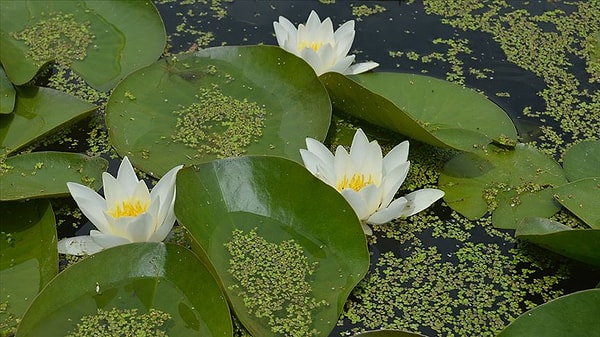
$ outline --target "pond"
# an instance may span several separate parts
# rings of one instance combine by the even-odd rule
[[[1,175],[0,334],[8,336],[64,335],[85,336],[93,332],[132,336],[141,330],[152,335],[319,336],[527,336],[598,335],[600,307],[600,213],[600,90],[600,3],[596,1],[341,1],[159,0],[150,2],[78,1],[2,1],[2,101],[0,115]],[[330,18],[335,29],[354,19],[353,63],[377,62],[379,66],[359,74],[318,71],[319,63],[304,50],[303,59],[279,48],[274,23],[306,24],[312,9],[321,19]],[[82,185],[106,195],[108,203],[97,207],[98,198]],[[59,255],[56,244],[60,252],[82,249],[91,256]],[[327,42],[306,42],[316,55]],[[369,200],[374,193],[389,195],[387,202]],[[146,215],[152,230],[138,228]],[[102,177],[105,170],[118,179]]]

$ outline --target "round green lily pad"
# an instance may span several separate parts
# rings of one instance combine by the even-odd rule
[[[498,106],[483,95],[472,90],[450,82],[423,75],[400,73],[375,72],[351,76],[345,76],[338,73],[326,73],[320,77],[330,94],[334,108],[374,124],[400,133],[420,141],[437,146],[450,147],[466,151],[473,151],[475,146],[488,144],[493,141],[504,145],[513,146],[517,141],[516,129],[509,116]]]
[[[315,177],[298,163],[280,157],[260,156],[245,156],[216,161],[182,169],[178,174],[175,214],[198,244],[198,254],[212,265],[237,317],[254,336],[326,336],[334,327],[350,292],[365,275],[369,266],[369,255],[364,234],[357,216],[341,194]]]
[[[74,182],[85,185],[95,190],[102,188],[102,173],[107,169],[108,163],[103,157],[90,157],[78,153],[56,152],[49,151],[47,152],[34,152],[8,157],[3,164],[4,168],[0,172],[0,184],[2,188],[0,192],[0,200],[15,200],[36,198],[66,196],[70,194],[67,186],[67,182]]]
[[[162,19],[151,1],[58,1],[9,0],[0,2],[0,38],[2,46],[0,50],[0,58],[10,80],[20,86],[31,80],[46,63],[53,61],[70,67],[83,77],[91,86],[99,90],[107,91],[126,75],[136,69],[154,62],[163,52],[166,41],[166,35]]]
[[[574,181],[558,187],[554,189],[555,197],[561,204],[592,228],[600,229],[600,176],[595,178],[587,178]]]
[[[495,227],[502,228],[515,228],[526,217],[548,217],[560,210],[560,205],[554,200],[552,188],[566,183],[566,179],[560,166],[552,159],[532,147],[519,143],[514,149],[506,149],[490,145],[479,149],[478,153],[462,153],[455,156],[446,163],[439,179],[439,186],[445,193],[444,200],[453,209],[470,219],[477,219],[488,212],[492,213],[492,220]]]
[[[566,176],[569,181],[573,181],[585,178],[596,177],[600,177],[600,140],[591,140],[579,143],[566,151],[563,157],[563,166]]]
[[[8,114],[12,112],[14,108],[15,99],[16,93],[15,89],[12,84],[8,79],[4,70],[3,67],[0,67],[0,114]]]
[[[19,87],[16,92],[16,101],[13,113],[5,115],[0,115],[0,152],[11,153],[65,126],[91,114],[98,107],[74,96],[50,88],[30,86],[32,87]]]
[[[576,336],[596,336],[600,330],[600,304],[600,289],[588,289],[563,296],[541,305],[525,313],[520,316],[496,336],[501,337],[525,337],[536,336],[553,337]]]
[[[58,273],[58,257],[56,241],[56,224],[54,215],[49,200],[39,200],[4,202],[0,202],[0,213],[2,217],[0,224],[0,303],[6,304],[5,309],[0,311],[0,320],[3,334],[7,332],[5,329],[15,326],[40,290]]]
[[[135,243],[116,247],[100,252],[77,263],[62,272],[48,284],[33,302],[25,314],[17,332],[17,336],[88,336],[102,330],[108,335],[122,334],[136,326],[131,335],[159,336],[158,331],[170,336],[232,336],[232,323],[227,303],[218,285],[210,273],[192,252],[178,245],[159,243]]]
[[[575,229],[550,219],[544,218],[525,218],[517,228],[515,234],[517,238],[531,242],[554,252],[570,258],[590,264],[600,266],[600,251],[598,248],[598,242],[600,242],[600,229]]]
[[[305,147],[306,136],[323,141],[327,133],[331,117],[331,105],[326,91],[310,67],[300,59],[276,47],[268,46],[253,46],[239,47],[232,46],[205,49],[196,54],[182,54],[156,63],[131,74],[116,87],[108,102],[106,119],[111,142],[122,156],[127,155],[135,166],[151,174],[160,176],[176,165],[207,162],[215,159],[245,154],[276,155],[300,161],[299,149]]]

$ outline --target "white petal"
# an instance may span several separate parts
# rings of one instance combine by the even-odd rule
[[[176,219],[173,208],[175,199],[174,201],[173,199],[171,205],[167,205],[165,208],[169,209],[164,219],[161,220],[163,221],[155,224],[156,226],[155,230],[148,239],[149,242],[156,242],[163,241],[171,231],[174,225]]]
[[[159,208],[159,212],[156,219],[159,223],[163,221],[169,211],[173,211],[168,209],[172,206],[175,194],[176,185],[175,187],[177,172],[183,168],[183,165],[180,165],[173,168],[166,173],[153,188],[150,194],[150,198],[153,200],[158,197],[160,197],[161,203],[161,208]]]
[[[385,208],[381,209],[373,214],[368,218],[367,223],[372,224],[381,224],[386,223],[403,215],[403,211],[407,204],[407,200],[402,197],[391,202],[389,206]]]
[[[118,232],[124,232],[123,238],[124,237],[132,242],[146,242],[151,236],[155,229],[155,225],[152,217],[150,213],[144,213],[134,217],[123,217],[116,219],[115,223],[112,228],[117,228]]]
[[[333,166],[328,166],[323,164],[322,160],[313,153],[309,151],[304,149],[300,149],[301,156],[303,160],[305,166],[311,173],[319,178],[331,186],[335,187],[336,181],[335,174],[333,170]]]
[[[283,28],[289,35],[290,36],[295,36],[297,32],[297,30],[295,26],[286,18],[282,16],[279,16],[279,22],[278,22],[282,29]]]
[[[321,25],[321,21],[317,13],[313,10],[312,10],[308,18],[306,23],[306,27],[310,36],[315,36],[315,35],[318,31]]]
[[[98,245],[104,248],[109,248],[130,243],[128,239],[118,236],[107,234],[102,233],[94,230],[90,231],[90,235],[93,241]]]
[[[372,214],[378,210],[381,204],[382,190],[375,185],[371,184],[373,185],[368,185],[361,189],[357,192],[362,198],[365,202],[366,207],[368,215]]]
[[[312,36],[315,41],[319,41],[325,43],[334,43],[334,35],[333,26],[332,22],[330,18],[326,18],[321,24],[315,35]]]
[[[351,189],[346,189],[340,192],[352,207],[360,220],[364,220],[368,218],[370,214],[369,210],[367,209],[367,205],[364,199],[355,191]]]
[[[149,201],[150,201],[151,197],[150,193],[148,190],[146,183],[142,180],[137,183],[135,189],[128,199],[131,199],[134,203],[136,199],[137,200],[138,200],[142,203]]]
[[[316,140],[311,138],[306,139],[307,150],[318,156],[322,161],[326,165],[333,167],[334,157],[330,150],[320,142]]]
[[[69,191],[84,215],[101,231],[105,231],[109,229],[109,224],[104,214],[107,206],[105,200],[97,193],[84,185],[68,182],[67,184]]]
[[[334,160],[334,169],[335,175],[337,180],[343,179],[345,177],[350,178],[357,173],[356,167],[351,157],[348,153],[343,146],[339,145],[336,149]]]
[[[317,75],[318,76],[319,76],[326,71],[323,66],[320,58],[315,51],[311,48],[305,48],[300,51],[300,55],[299,56],[311,66]]]
[[[383,159],[383,168],[384,174],[387,174],[397,167],[403,163],[407,161],[408,157],[409,149],[409,141],[404,141],[394,147],[391,151],[389,151]]]
[[[337,57],[337,61],[335,64],[332,68],[327,71],[331,72],[335,72],[343,74],[347,74],[347,70],[354,60],[355,56],[354,55],[350,55],[342,58]]]
[[[323,73],[330,71],[336,63],[337,57],[334,49],[331,44],[325,44],[315,52],[319,58],[321,67]]]
[[[385,207],[390,203],[395,194],[396,194],[406,178],[407,174],[408,174],[410,162],[404,162],[393,170],[388,174],[384,178],[381,186],[383,191],[382,194],[382,206]]]
[[[103,250],[103,247],[95,243],[92,238],[88,235],[84,236],[80,236],[68,238],[61,239],[58,243],[58,252],[62,254],[75,255],[91,255]]]
[[[370,148],[368,139],[363,131],[360,128],[356,130],[350,149],[350,154],[355,164],[361,163],[367,156],[369,152]]]
[[[106,200],[107,208],[112,208],[116,204],[120,204],[123,200],[127,200],[130,195],[124,190],[116,179],[111,174],[107,172],[103,172],[102,176],[103,184],[103,192]]]
[[[366,72],[371,70],[379,66],[379,64],[375,62],[365,62],[363,63],[358,63],[351,66],[348,69],[345,73],[346,74],[350,75],[354,75]]]
[[[274,29],[276,36],[277,41],[279,46],[283,48],[290,37],[296,35],[296,29],[289,20],[281,16],[279,18],[279,22],[273,22]]]
[[[428,189],[422,189],[408,194],[405,197],[408,201],[407,207],[403,211],[403,215],[408,217],[417,213],[425,209],[444,196],[444,192],[440,190],[436,189],[426,188]]]
[[[131,195],[135,189],[138,182],[139,181],[132,165],[129,160],[127,156],[125,156],[120,164],[119,169],[117,175],[117,180],[120,184],[121,188],[126,194]]]
[[[354,19],[346,22],[336,30],[334,34],[334,38],[336,43],[336,49],[338,58],[346,56],[350,50],[354,39],[355,34],[354,25]]]

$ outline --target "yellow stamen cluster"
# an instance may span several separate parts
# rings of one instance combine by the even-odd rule
[[[321,41],[300,41],[298,45],[298,50],[301,50],[305,48],[310,48],[314,50],[314,51],[318,51],[323,45],[323,42]]]
[[[124,216],[134,217],[139,215],[143,213],[148,209],[149,202],[147,201],[143,203],[136,199],[134,203],[130,200],[126,200],[121,203],[121,205],[117,204],[107,212],[109,214],[115,218],[126,217]]]
[[[340,191],[344,190],[346,188],[350,188],[356,191],[360,190],[366,186],[374,183],[372,175],[368,175],[366,178],[364,174],[354,174],[349,180],[346,175],[340,180],[338,180],[337,186],[337,190]]]

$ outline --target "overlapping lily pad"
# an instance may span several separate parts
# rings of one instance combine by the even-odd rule
[[[600,266],[600,251],[598,248],[598,242],[600,242],[600,229],[575,229],[550,219],[542,218],[526,218],[517,228],[515,235],[520,239],[531,242],[562,255],[593,265]]]
[[[330,94],[334,108],[379,126],[387,128],[423,142],[438,146],[450,147],[466,151],[473,151],[474,146],[487,144],[493,141],[507,145],[515,145],[517,137],[516,129],[508,115],[498,106],[479,93],[450,82],[426,76],[412,74],[376,72],[351,76],[346,76],[336,73],[326,73],[320,77]]]
[[[276,47],[268,46],[236,46],[205,49],[195,55],[185,54],[163,60],[130,75],[117,86],[110,97],[107,108],[107,122],[111,142],[121,155],[127,155],[136,167],[155,175],[161,175],[176,165],[206,162],[219,158],[244,154],[261,154],[282,156],[300,161],[299,148],[304,147],[306,136],[321,140],[325,138],[331,118],[331,106],[327,93],[310,66],[298,58]]]
[[[555,196],[558,201],[570,211],[592,228],[600,229],[600,177],[595,178],[588,178],[574,181],[554,189]]]
[[[192,252],[178,245],[159,243],[136,243],[112,248],[94,255],[72,266],[61,273],[40,293],[26,313],[20,325],[17,336],[62,336],[78,331],[77,324],[83,321],[87,322],[89,331],[97,332],[101,329],[118,329],[121,323],[121,330],[111,331],[122,333],[132,326],[127,324],[145,314],[158,311],[162,318],[156,327],[147,327],[154,322],[146,322],[145,327],[151,332],[140,330],[130,332],[137,334],[155,335],[153,328],[170,336],[232,336],[232,324],[226,300],[213,277]],[[118,316],[129,315],[128,319],[119,321]],[[110,314],[117,319],[109,322]]]
[[[35,152],[9,157],[4,161],[4,171],[0,173],[0,183],[2,187],[0,197],[1,201],[49,197],[65,196],[69,194],[66,182],[77,182],[98,191],[102,185],[101,176],[108,166],[106,160],[100,157],[90,157],[77,153],[55,152]]]
[[[563,159],[563,167],[565,171],[565,174],[569,181],[573,181],[586,178],[595,177],[600,177],[600,140],[592,140],[579,143],[565,152]]]
[[[590,289],[563,296],[535,308],[525,313],[519,317],[504,329],[497,337],[524,337],[537,336],[552,337],[575,336],[595,336],[600,329],[600,304],[600,289]]]
[[[183,169],[178,173],[175,212],[179,221],[184,225],[199,245],[199,254],[212,264],[238,318],[254,336],[326,336],[335,325],[349,293],[368,271],[369,255],[360,223],[351,207],[339,193],[315,177],[297,163],[283,158],[264,156],[248,156],[220,160]]]
[[[0,226],[0,304],[6,305],[6,310],[0,311],[0,318],[3,328],[15,326],[37,294],[58,272],[58,256],[56,242],[56,226],[51,204],[46,200],[34,200],[25,202],[0,202],[0,212],[2,219]],[[7,333],[3,329],[2,334]]]
[[[15,99],[16,93],[14,88],[12,84],[8,79],[4,71],[3,67],[0,66],[0,114],[7,114],[12,112],[14,108]]]
[[[6,115],[0,115],[0,150],[7,153],[11,153],[65,125],[87,116],[94,111],[97,107],[80,99],[53,89],[41,87],[22,87],[17,90],[16,103],[14,113]]]
[[[444,200],[455,210],[470,219],[477,219],[488,212],[492,212],[492,220],[495,227],[502,228],[515,228],[526,217],[548,217],[560,210],[560,205],[554,200],[552,188],[567,183],[562,170],[555,161],[533,148],[523,144],[519,144],[513,149],[505,149],[494,146],[482,147],[478,153],[461,153],[454,157],[446,163],[439,179],[439,187],[445,191]]]
[[[105,91],[110,89],[124,76],[136,69],[154,62],[161,54],[165,47],[166,37],[162,19],[151,1],[12,1],[1,1],[0,22],[0,58],[11,81],[18,85],[25,84],[33,78],[44,64],[53,61],[69,66],[84,78],[94,88]]]

